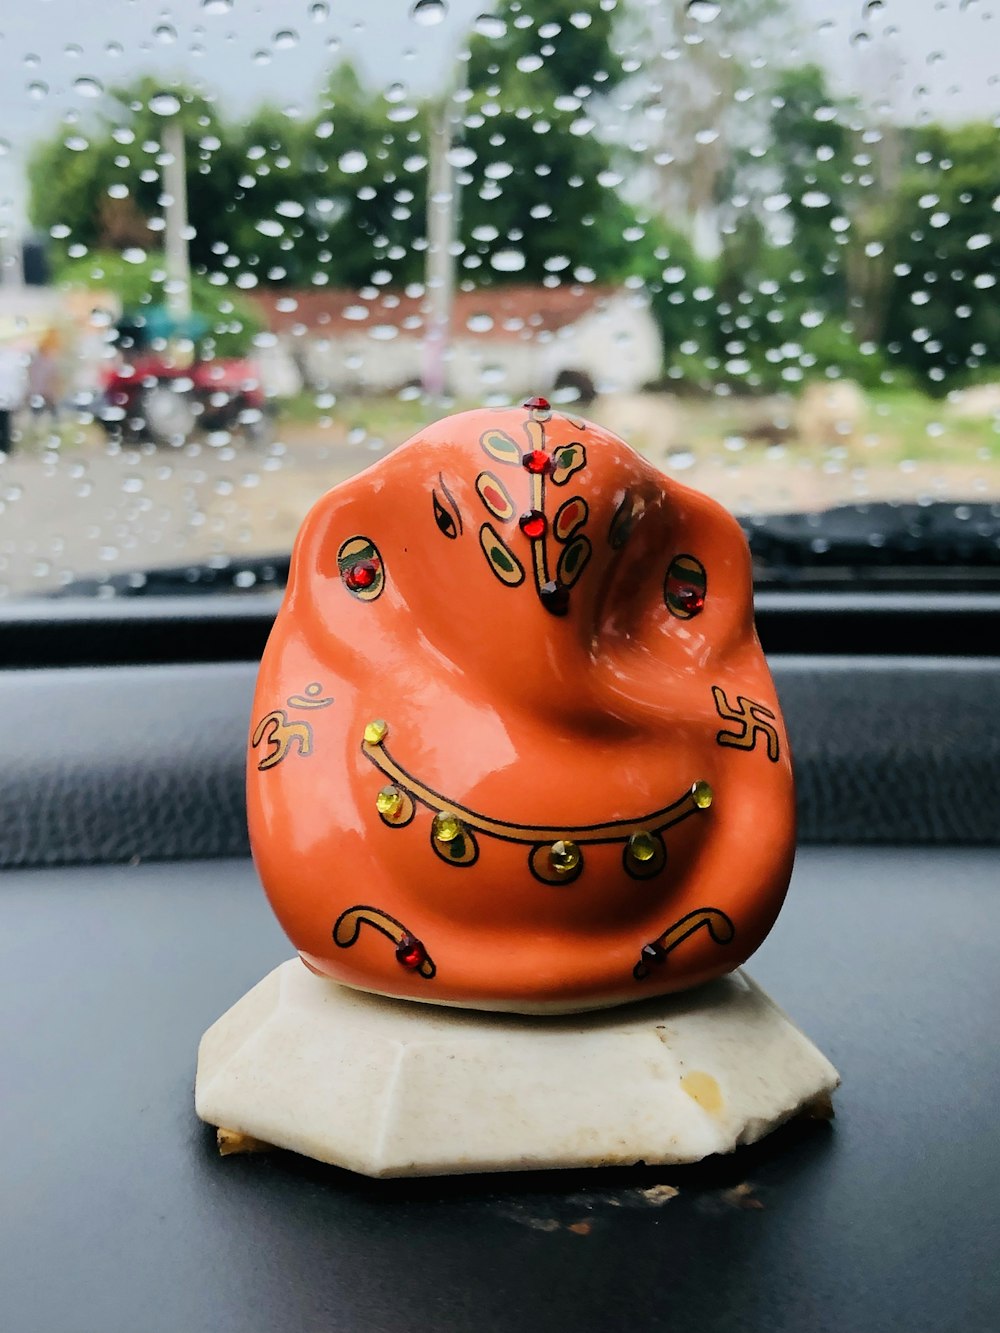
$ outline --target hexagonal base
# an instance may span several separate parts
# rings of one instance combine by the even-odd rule
[[[311,974],[297,958],[278,967],[211,1027],[200,1044],[196,1085],[196,1112],[206,1122],[374,1177],[624,1164],[693,1162],[756,1140],[838,1085],[835,1068],[752,981],[740,972],[692,992],[589,1014],[542,1018],[417,1005],[356,991]]]

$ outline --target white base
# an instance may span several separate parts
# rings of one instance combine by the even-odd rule
[[[196,1085],[196,1113],[208,1123],[374,1177],[647,1163],[687,1163],[755,1141],[838,1086],[835,1068],[748,977],[739,972],[698,990],[589,1014],[539,1018],[416,1005],[356,991],[311,974],[297,958],[280,965],[211,1027],[200,1044]]]

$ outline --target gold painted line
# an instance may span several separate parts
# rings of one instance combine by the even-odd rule
[[[541,587],[549,581],[547,558],[547,533],[543,532],[542,537],[532,540],[532,551],[537,589],[540,591]],[[531,474],[531,509],[540,513],[544,513],[544,477],[540,474]]]
[[[383,774],[392,779],[414,798],[432,810],[453,813],[472,830],[507,841],[528,844],[543,843],[560,839],[570,839],[582,845],[624,841],[640,832],[661,833],[699,810],[690,791],[669,805],[640,818],[615,821],[593,826],[530,826],[510,824],[492,819],[448,799],[416,780],[391,757],[383,746],[362,742],[362,752]]]

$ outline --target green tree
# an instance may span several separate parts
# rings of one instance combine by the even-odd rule
[[[1000,159],[997,127],[984,121],[956,127],[929,125],[910,132],[909,139],[913,165],[904,174],[897,205],[895,282],[887,320],[888,350],[897,361],[910,368],[937,392],[1000,364],[1000,304],[996,298],[1000,276]]]
[[[503,0],[488,22],[482,21],[470,40],[464,87],[460,94],[462,116],[452,153],[461,192],[462,267],[477,285],[507,281],[617,280],[636,269],[651,249],[634,211],[617,190],[622,178],[615,161],[623,154],[602,141],[597,128],[602,94],[625,76],[612,44],[612,15],[596,0],[547,0],[534,4]]]

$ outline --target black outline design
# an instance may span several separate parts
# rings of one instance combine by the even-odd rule
[[[434,852],[448,865],[474,864],[480,854],[477,835],[529,847],[529,868],[536,879],[547,884],[568,884],[581,873],[584,859],[582,849],[580,870],[552,880],[537,872],[533,860],[541,849],[549,850],[555,841],[570,841],[578,846],[626,844],[632,835],[643,832],[659,840],[664,846],[664,857],[647,877],[632,874],[632,878],[651,878],[667,865],[665,832],[694,814],[703,813],[708,808],[696,805],[694,795],[698,782],[692,783],[684,794],[669,805],[637,819],[624,819],[583,826],[532,826],[494,819],[446,798],[402,768],[386,749],[382,740],[376,743],[362,741],[361,751],[382,775],[435,815],[449,814],[460,822],[465,836],[469,837],[475,850],[475,858],[468,861],[453,861],[441,854],[431,826],[431,842]],[[386,823],[389,828],[406,826]]]
[[[505,523],[513,521],[517,511],[513,500],[500,478],[491,472],[485,470],[476,475],[475,488],[481,501],[488,511],[498,520]],[[487,482],[496,487],[506,500],[510,511],[500,514],[483,493],[482,486]]]
[[[479,540],[489,568],[496,578],[507,587],[518,587],[525,582],[525,572],[522,563],[502,539],[490,523],[484,523],[479,529]],[[500,548],[508,555],[520,576],[515,580],[508,579],[501,574],[494,562],[484,537],[487,533],[492,537]]]
[[[436,974],[436,966],[422,941],[410,933],[402,923],[380,909],[365,905],[357,905],[344,910],[337,919],[332,930],[333,942],[340,948],[349,949],[359,938],[362,925],[367,924],[390,940],[397,950],[405,942],[418,945],[423,950],[424,960],[417,968],[403,968],[431,981]],[[344,923],[349,923],[350,937],[344,939],[338,938]],[[392,925],[398,929],[399,937],[390,929]]]
[[[631,536],[637,522],[645,510],[645,503],[641,497],[635,496],[630,491],[626,491],[609,524],[608,541],[612,549],[617,551],[623,548]]]
[[[372,539],[362,534],[356,534],[343,542],[338,551],[337,558],[338,570],[341,582],[350,595],[356,599],[366,602],[372,602],[378,599],[384,590],[386,582],[385,563],[378,548]],[[345,576],[353,564],[360,563],[360,552],[351,554],[358,554],[359,559],[352,562],[350,555],[345,556],[346,548],[355,542],[362,542],[371,547],[374,554],[378,577],[375,584],[366,589],[351,589],[347,583]]]
[[[716,685],[712,685],[712,692],[717,713],[721,718],[739,723],[742,729],[738,732],[721,730],[716,734],[716,742],[721,746],[749,751],[756,749],[758,735],[765,736],[768,760],[778,762],[780,755],[780,743],[777,730],[773,723],[777,721],[776,713],[766,706],[742,695],[737,695],[737,708],[730,704],[724,690]]]
[[[310,757],[313,751],[313,732],[309,723],[302,720],[290,722],[284,709],[274,709],[259,721],[252,734],[250,747],[256,750],[265,740],[274,747],[256,766],[259,772],[267,771],[282,762],[291,752],[292,743],[296,743],[300,757]]]
[[[584,535],[579,535],[573,539],[571,543],[565,547],[560,556],[557,568],[557,579],[564,588],[569,589],[573,587],[585,569],[592,555],[592,546],[588,538]],[[565,567],[572,553],[581,547],[585,547],[584,553],[577,563],[574,571],[568,576],[565,572]]]
[[[515,439],[506,432],[492,426],[480,436],[480,444],[485,453],[494,461],[510,466],[519,466],[523,458],[523,452]],[[488,437],[499,437],[509,444],[514,452],[512,457],[505,452],[501,453],[495,452],[487,442]]]
[[[664,603],[671,614],[681,620],[689,620],[701,613],[707,600],[708,585],[707,574],[703,563],[690,553],[685,552],[676,554],[669,564],[664,578],[663,593]],[[682,572],[690,576],[700,571],[702,585],[698,590],[702,593],[703,603],[700,607],[689,609],[672,603],[669,585],[672,578],[680,582],[685,582],[679,575],[673,572],[681,560],[691,561],[697,570],[686,569]],[[698,583],[689,577],[686,581],[689,585],[698,589]]]
[[[662,836],[659,832],[651,833],[647,830],[641,830],[651,837],[657,849],[649,860],[644,862],[635,857],[631,848],[632,838],[624,846],[622,858],[623,869],[631,878],[641,881],[653,878],[665,868],[668,858],[666,846]]]
[[[687,913],[654,940],[643,946],[639,960],[633,969],[633,975],[637,981],[642,981],[651,974],[649,964],[660,965],[666,961],[670,953],[694,933],[703,927],[707,928],[711,938],[719,947],[728,944],[735,938],[736,930],[731,918],[719,908],[703,907]]]
[[[585,447],[581,441],[574,441],[568,444],[557,446],[552,456],[551,480],[555,486],[564,486],[576,472],[586,467],[587,460]],[[568,454],[573,455],[574,462],[564,463],[561,459]]]
[[[552,521],[552,531],[556,540],[564,544],[568,542],[580,528],[585,526],[589,518],[589,507],[585,498],[581,496],[574,496],[566,500],[558,509]],[[566,532],[561,534],[559,530],[560,518],[573,505],[582,505],[582,516]]]
[[[291,695],[286,699],[286,703],[289,707],[303,709],[317,709],[324,708],[333,704],[334,700],[333,696],[320,697],[323,688],[321,682],[312,682],[305,687],[304,693]]]
[[[435,837],[432,822],[430,836],[431,847],[437,856],[449,866],[463,868],[470,867],[476,864],[479,858],[479,844],[472,832],[463,824],[461,832],[453,839],[445,844]],[[461,838],[469,847],[472,853],[468,858],[460,859],[453,859],[445,850]]]
[[[553,843],[541,842],[534,845],[529,853],[528,862],[529,871],[536,880],[548,886],[562,886],[570,884],[581,875],[585,866],[585,859],[582,851],[573,839],[554,839],[554,841],[572,841],[577,848],[579,859],[577,865],[571,870],[561,873],[552,868],[547,875],[538,869],[537,860],[543,854],[551,854]]]
[[[385,784],[394,787],[409,804],[409,810],[405,817],[400,819],[392,819],[379,810],[376,803],[376,811],[383,824],[392,829],[404,828],[411,823],[416,813],[416,802],[409,791],[395,783]],[[381,788],[378,795],[386,788]]]

